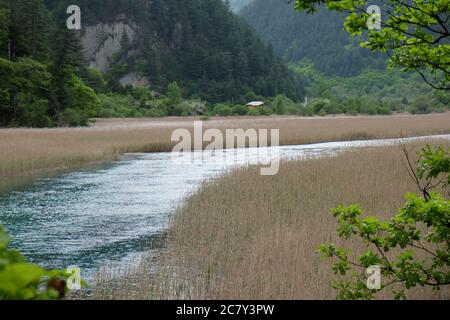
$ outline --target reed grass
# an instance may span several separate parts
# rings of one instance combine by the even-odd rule
[[[0,129],[0,184],[8,184],[19,178],[28,178],[58,170],[77,168],[90,164],[113,160],[119,154],[130,152],[162,152],[172,150],[174,144],[170,140],[173,130],[183,127],[192,131],[194,118],[169,118],[165,119],[114,119],[98,120],[95,126],[88,128],[60,129]],[[391,138],[403,136],[419,136],[446,133],[450,133],[450,113],[432,115],[414,116],[399,115],[395,116],[315,118],[283,117],[244,117],[214,118],[204,123],[205,129],[212,128],[224,129],[244,128],[242,129],[255,128],[280,129],[281,145],[313,143],[317,142],[374,138]]]
[[[408,192],[416,192],[416,186],[409,177],[402,163],[402,153],[399,147],[381,147],[342,152],[337,157],[283,162],[279,174],[271,177],[261,176],[258,167],[242,168],[208,181],[179,208],[174,216],[166,241],[165,249],[156,261],[143,263],[125,277],[97,282],[93,297],[97,299],[330,299],[335,299],[336,293],[332,288],[333,274],[330,261],[322,261],[316,252],[320,244],[332,241],[349,247],[358,253],[365,249],[358,241],[343,242],[336,235],[337,226],[330,210],[339,205],[360,204],[365,213],[387,219],[392,217],[404,202],[403,195]],[[407,292],[410,299],[450,299],[450,289],[434,292],[428,288],[417,288]],[[393,296],[383,292],[378,299],[389,299]]]

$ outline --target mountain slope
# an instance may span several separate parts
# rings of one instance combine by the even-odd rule
[[[162,91],[171,81],[178,81],[188,95],[196,95],[213,102],[237,99],[248,91],[265,96],[273,96],[281,92],[295,99],[302,97],[301,87],[284,65],[259,39],[243,20],[231,13],[221,0],[137,0],[133,1],[119,0],[112,2],[107,0],[83,1],[60,1],[48,0],[47,4],[55,16],[62,21],[65,17],[65,9],[69,3],[79,5],[83,13],[83,40],[91,65],[103,71],[107,71],[114,82],[123,84],[134,83],[148,83],[157,91]]]
[[[254,0],[251,4],[243,9],[239,14],[256,30],[263,40],[272,45],[276,53],[288,61],[295,62],[303,59],[307,59],[313,62],[316,69],[321,72],[330,75],[350,76],[358,74],[366,67],[381,68],[385,66],[385,56],[372,54],[369,50],[360,48],[357,39],[352,39],[346,32],[343,27],[345,15],[325,10],[320,10],[312,16],[304,12],[296,12],[291,4],[283,0]]]

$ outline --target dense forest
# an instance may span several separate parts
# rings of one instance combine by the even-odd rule
[[[240,15],[248,22],[266,43],[271,45],[276,53],[289,63],[292,69],[306,78],[306,94],[309,98],[309,107],[302,113],[313,114],[333,114],[337,113],[358,114],[385,114],[397,112],[425,113],[449,109],[450,94],[433,90],[423,82],[419,75],[414,73],[406,73],[399,70],[386,70],[388,58],[386,54],[376,53],[360,46],[361,37],[351,37],[344,29],[346,14],[331,11],[321,8],[314,14],[295,11],[292,2],[281,0],[254,0],[240,11]]]
[[[50,20],[48,11],[43,2],[39,0],[22,0],[12,1],[0,0],[0,7],[0,75],[0,125],[27,126],[33,126],[40,127],[66,123],[85,123],[87,118],[95,116],[99,106],[99,101],[94,90],[85,85],[82,79],[82,58],[79,37],[74,33],[65,28],[59,27]]]
[[[307,59],[313,62],[316,69],[326,75],[341,76],[351,76],[359,74],[363,69],[368,67],[381,69],[386,66],[386,59],[384,55],[375,54],[369,50],[360,47],[358,39],[349,36],[343,27],[346,14],[333,12],[323,9],[312,15],[305,12],[298,12],[294,10],[292,3],[282,0],[256,0],[239,12],[242,16],[258,33],[266,42],[270,43],[277,54],[286,60],[296,62],[303,59]]]
[[[389,114],[395,112],[423,113],[448,110],[450,98],[448,93],[431,91],[415,74],[385,71],[386,57],[359,47],[357,39],[352,39],[343,29],[343,15],[322,11],[313,16],[294,11],[292,5],[282,0],[227,1],[217,0],[76,0],[0,0],[0,126],[26,126],[39,127],[87,125],[94,117],[153,117],[202,115],[206,118],[210,116],[290,114],[300,115],[355,114]],[[113,39],[119,45],[107,58],[107,65],[101,73],[87,52],[91,50],[87,35],[98,27],[101,32],[94,33],[94,40],[107,52],[106,38]],[[82,31],[75,31],[66,29],[67,6],[78,3],[82,11]],[[133,37],[124,32],[119,40],[117,34],[108,34],[115,25],[125,25],[132,29]],[[254,100],[266,100],[266,107],[250,110],[244,104]],[[241,8],[241,16],[232,13]]]
[[[12,1],[0,0],[0,23],[2,27],[0,37],[0,92],[1,124],[41,126],[86,124],[87,119],[97,116],[154,116],[195,114],[205,109],[199,100],[211,103],[226,102],[244,102],[246,98],[258,95],[268,97],[282,93],[295,100],[303,96],[301,82],[293,77],[282,61],[276,57],[269,47],[265,46],[243,20],[232,13],[226,3],[219,0],[194,0],[190,1],[172,0],[120,0],[116,1],[98,0],[83,1],[25,0]],[[104,75],[88,67],[84,58],[81,39],[83,32],[71,31],[65,29],[66,9],[69,4],[78,4],[82,11],[83,27],[101,23],[112,23],[120,14],[137,26],[137,37],[131,41],[123,38],[120,51],[115,54],[111,69]],[[151,91],[121,85],[119,80],[131,72],[148,79]],[[178,98],[164,96],[156,102],[154,96],[169,95],[169,84],[172,84],[170,94],[190,99],[183,106]],[[117,100],[124,104],[121,111],[117,105],[111,107]]]

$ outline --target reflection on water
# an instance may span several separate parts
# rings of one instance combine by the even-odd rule
[[[277,153],[269,153],[261,149],[258,156],[258,149],[243,149],[198,153],[193,157],[187,154],[179,156],[175,162],[170,153],[136,154],[125,155],[112,165],[94,170],[85,170],[48,178],[43,178],[24,189],[0,195],[0,223],[5,226],[11,237],[12,246],[22,251],[31,260],[47,267],[60,268],[76,265],[82,268],[85,274],[111,262],[121,263],[139,255],[147,250],[164,235],[171,214],[179,203],[200,185],[202,181],[239,165],[254,164],[260,161],[266,162],[272,156],[278,153],[282,159],[291,159],[304,157],[328,156],[349,148],[394,144],[400,141],[392,140],[324,143],[311,145],[278,147],[269,149]],[[450,135],[437,137],[450,139]]]

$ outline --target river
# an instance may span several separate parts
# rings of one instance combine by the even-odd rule
[[[222,174],[233,167],[259,163],[258,155],[263,154],[266,161],[277,151],[281,159],[296,159],[323,156],[332,156],[341,151],[353,148],[398,144],[401,139],[388,139],[390,140],[338,142],[305,145],[276,147],[264,149],[239,149],[211,152],[196,152],[193,160],[187,155],[180,155],[175,162],[169,153],[125,154],[112,164],[40,179],[24,188],[0,194],[0,222],[11,236],[11,246],[20,250],[32,261],[49,268],[65,268],[69,266],[79,266],[88,279],[100,266],[122,266],[132,260],[137,259],[152,246],[155,240],[160,239],[168,227],[170,216],[181,202],[199,187],[204,180]],[[450,134],[432,138],[450,139]],[[425,138],[410,138],[402,140],[409,141],[420,140]]]

